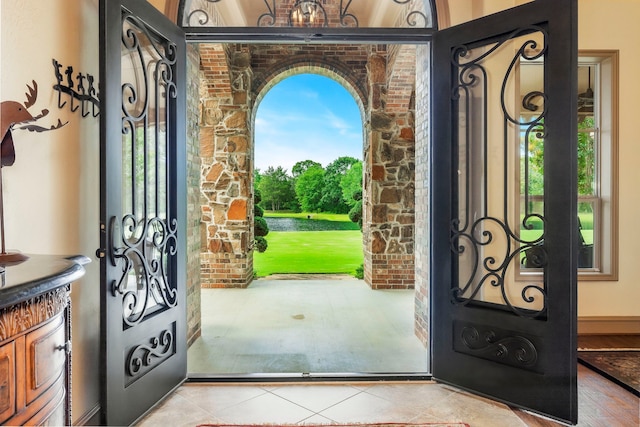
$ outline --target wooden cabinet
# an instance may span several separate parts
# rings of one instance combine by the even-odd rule
[[[5,286],[0,289],[0,425],[71,425],[70,405],[71,334],[70,315],[70,283],[83,275],[85,269],[76,261],[58,257],[33,256],[19,265],[5,267]]]

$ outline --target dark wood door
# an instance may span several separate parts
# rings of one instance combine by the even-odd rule
[[[133,422],[186,378],[185,244],[186,193],[185,166],[185,105],[186,65],[184,33],[148,3],[141,0],[102,0],[100,4],[101,136],[101,259],[102,423],[110,425],[127,425]]]
[[[577,195],[576,191],[577,67],[577,5],[575,0],[539,0],[436,33],[434,40],[433,70],[432,239],[431,279],[433,296],[432,331],[432,373],[438,380],[569,423],[577,422],[576,337]]]

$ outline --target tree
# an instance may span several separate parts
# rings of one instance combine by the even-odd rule
[[[342,178],[353,164],[357,163],[359,160],[352,157],[344,156],[335,160],[328,165],[325,170],[325,175],[323,192],[321,202],[323,211],[338,213],[346,213],[349,209],[349,205],[345,203],[340,185]]]
[[[295,201],[295,192],[293,189],[292,180],[287,174],[286,170],[279,166],[276,168],[269,166],[265,172],[261,174],[261,176],[258,188],[262,194],[262,206],[269,207],[273,210],[279,210],[290,207],[291,203]]]
[[[361,160],[353,164],[341,178],[340,185],[344,202],[352,208],[361,199],[354,199],[354,194],[358,192],[362,193],[363,167]]]
[[[259,186],[262,176],[260,169],[254,169],[254,188],[259,188]]]
[[[321,166],[312,166],[300,175],[297,179],[295,185],[295,190],[298,200],[303,211],[311,212],[322,211],[322,206],[321,202],[323,195],[324,182],[325,172]]]
[[[595,142],[593,136],[588,130],[595,126],[593,117],[589,116],[578,123],[578,129],[580,130],[577,135],[578,187],[578,195],[593,195],[594,191],[595,175]],[[540,195],[544,194],[544,154],[543,121],[539,126],[535,127],[528,135],[527,148],[529,152],[529,183],[524,183],[523,179],[521,191],[523,192],[525,184],[529,184],[529,193],[533,195]]]
[[[594,187],[595,183],[596,166],[595,159],[595,141],[592,133],[587,130],[595,128],[594,116],[588,116],[578,123],[578,129],[583,131],[578,133],[577,143],[578,155],[578,193],[580,196],[593,195],[595,191]]]
[[[291,172],[294,179],[298,178],[300,175],[310,168],[315,166],[319,167],[323,167],[320,163],[310,160],[303,160],[305,161],[300,161],[295,164],[292,168]]]

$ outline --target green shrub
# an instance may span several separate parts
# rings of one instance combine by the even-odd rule
[[[355,278],[359,279],[363,279],[364,277],[364,268],[362,263],[361,265],[356,268],[354,275]]]
[[[262,253],[266,251],[268,246],[267,240],[263,237],[259,236],[255,238],[255,248],[258,252]]]
[[[264,215],[264,209],[257,204],[254,204],[254,217],[263,217]]]
[[[254,234],[256,238],[265,236],[269,233],[269,229],[266,220],[262,217],[255,217],[254,220]]]
[[[349,212],[349,218],[352,222],[357,223],[360,227],[362,230],[362,203],[357,203],[359,204],[354,205]]]

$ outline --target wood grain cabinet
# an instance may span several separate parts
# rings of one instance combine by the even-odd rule
[[[38,255],[32,256],[21,264],[6,266],[4,273],[4,286],[0,287],[0,425],[33,425],[56,426],[71,425],[70,403],[71,342],[70,301],[71,283],[85,274],[82,265],[89,260],[83,257],[62,258]]]

